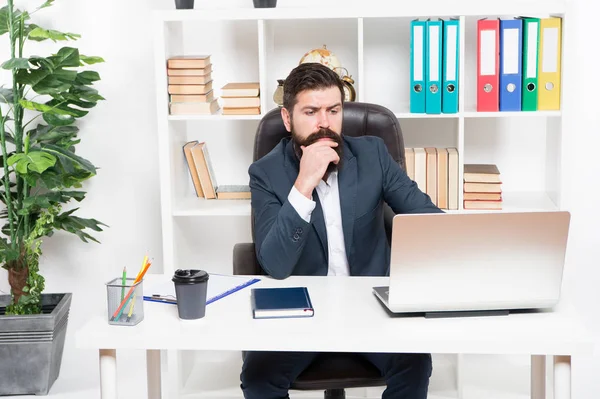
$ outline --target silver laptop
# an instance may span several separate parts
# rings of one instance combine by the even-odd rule
[[[374,287],[374,293],[392,313],[426,313],[443,315],[449,312],[480,312],[496,311],[505,312],[515,309],[535,309],[552,307],[559,301],[570,219],[569,211],[549,211],[545,212],[521,212],[418,214],[396,215],[393,220],[389,287]]]

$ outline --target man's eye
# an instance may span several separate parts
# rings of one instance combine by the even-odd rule
[[[335,115],[336,114],[338,113],[338,110],[331,110],[331,113]]]
[[[309,115],[313,115],[314,113],[314,111],[306,111],[306,114]]]

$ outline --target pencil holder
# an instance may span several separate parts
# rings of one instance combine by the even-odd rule
[[[133,326],[138,324],[144,319],[143,280],[134,284],[135,279],[131,278],[127,278],[125,284],[122,283],[122,278],[116,278],[106,283],[107,293],[108,323],[112,325],[118,325]]]

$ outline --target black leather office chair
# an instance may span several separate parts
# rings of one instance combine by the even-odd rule
[[[292,383],[291,389],[302,390],[325,390],[325,399],[345,399],[345,388],[371,387],[385,385],[385,380],[376,368],[361,358],[349,353],[328,353],[321,356]],[[352,102],[344,103],[342,134],[349,136],[359,136],[368,135],[382,137],[390,153],[402,168],[406,168],[403,136],[398,120],[389,109],[375,104]],[[255,136],[253,160],[259,159],[268,153],[285,137],[289,135],[283,123],[280,110],[276,108],[267,113],[260,122]],[[265,274],[257,261],[254,243],[239,243],[234,246],[233,255],[233,273],[240,275],[256,275]],[[391,238],[391,230],[393,211],[385,204],[385,226],[389,243]],[[254,219],[252,211],[252,238],[254,242]]]

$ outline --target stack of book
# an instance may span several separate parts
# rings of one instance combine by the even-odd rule
[[[209,199],[250,199],[250,189],[248,185],[218,185],[214,169],[211,162],[206,142],[200,142],[194,140],[187,143],[183,146],[183,150],[191,178],[197,197]]]
[[[167,59],[168,91],[170,98],[170,115],[195,115],[212,114],[219,110],[219,105],[217,99],[213,94],[212,81],[212,65],[210,59],[210,55],[200,55],[196,56],[178,56]]]
[[[405,148],[406,172],[409,178],[415,182],[420,190],[430,196],[431,201],[441,209],[454,210],[458,210],[459,180],[458,152],[456,148],[416,147],[418,148]]]
[[[260,91],[258,82],[231,82],[222,87],[221,92],[221,96],[223,103],[223,115],[260,115]]]
[[[499,171],[496,165],[492,164],[464,164],[464,209],[475,209],[498,210],[502,210],[502,184]]]

